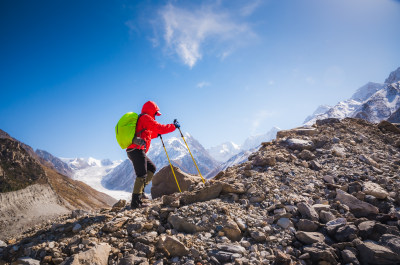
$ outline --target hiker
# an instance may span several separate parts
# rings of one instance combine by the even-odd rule
[[[136,126],[136,136],[143,144],[134,144],[129,145],[126,151],[129,158],[132,162],[136,175],[132,196],[131,207],[133,209],[143,206],[142,198],[145,198],[144,191],[145,186],[151,181],[156,169],[155,165],[146,155],[150,147],[151,139],[155,138],[162,134],[166,134],[174,131],[175,129],[180,127],[179,122],[175,119],[173,124],[169,124],[165,125],[158,123],[155,119],[156,116],[160,116],[159,107],[153,101],[149,101],[144,104]]]

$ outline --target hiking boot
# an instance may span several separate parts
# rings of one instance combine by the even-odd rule
[[[140,208],[142,206],[142,202],[139,197],[139,194],[132,194],[131,206],[131,210],[132,209]]]

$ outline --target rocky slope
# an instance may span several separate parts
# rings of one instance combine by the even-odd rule
[[[112,205],[116,200],[105,194],[98,192],[87,185],[81,182],[73,180],[44,165],[39,163],[40,161],[36,156],[34,157],[26,150],[26,146],[11,137],[0,138],[0,239],[6,238],[16,233],[19,233],[40,222],[75,209],[95,210]]]
[[[69,165],[57,157],[54,156],[48,152],[43,150],[37,149],[35,152],[39,157],[45,161],[46,161],[52,165],[55,170],[61,174],[66,175],[64,176],[72,177],[73,173],[73,171]]]
[[[249,157],[249,161],[227,169],[205,184],[199,183],[186,192],[167,195],[149,202],[148,208],[131,210],[120,201],[112,210],[81,216],[67,215],[56,222],[33,230],[10,241],[0,243],[0,257],[8,263],[19,259],[38,264],[163,264],[400,264],[400,129],[387,122],[376,125],[357,119],[330,119],[320,121],[313,127],[279,132],[276,141],[264,143],[260,149]]]

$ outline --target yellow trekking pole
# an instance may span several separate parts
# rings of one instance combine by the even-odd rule
[[[185,139],[181,131],[180,127],[181,126],[177,127],[179,129],[181,136],[183,139],[186,145],[189,152],[196,167],[198,172],[202,179],[203,183],[205,183],[205,181],[199,169],[191,152]]]
[[[168,159],[168,161],[169,163],[173,174],[178,188],[179,190],[180,193],[181,191],[181,190],[177,180],[176,176],[174,172],[173,167],[170,161],[167,151],[162,138],[161,133],[159,136],[162,142],[162,144],[163,146]]]

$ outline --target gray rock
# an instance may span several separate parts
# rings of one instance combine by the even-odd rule
[[[181,232],[190,233],[192,234],[202,230],[201,227],[189,222],[185,219],[177,215],[173,214],[171,214],[168,218],[168,222],[172,225],[174,229]]]
[[[359,234],[364,240],[370,238],[371,235],[373,234],[375,225],[377,223],[374,221],[363,221],[365,222],[361,222],[358,226],[359,232]]]
[[[7,247],[7,244],[4,242],[0,240],[0,247]]]
[[[317,222],[306,219],[300,219],[298,223],[296,224],[298,229],[299,230],[303,231],[312,232],[317,231],[318,227],[319,229],[319,224]]]
[[[310,150],[314,149],[314,145],[312,141],[302,140],[303,139],[289,138],[291,139],[287,139],[285,143],[290,149],[302,151],[303,149]]]
[[[351,263],[355,265],[359,265],[360,263],[357,258],[355,253],[347,249],[346,249],[342,251],[341,250],[341,255],[344,262],[344,263],[348,264]]]
[[[357,217],[361,217],[370,215],[371,214],[378,214],[380,210],[376,207],[368,203],[359,200],[355,197],[337,188],[336,192],[337,194],[336,199],[338,200],[349,207],[351,212]]]
[[[335,219],[335,216],[329,211],[327,211],[321,210],[319,216],[320,214],[320,218],[323,223],[326,223]]]
[[[165,249],[168,253],[169,255],[174,256],[179,256],[179,257],[187,255],[189,253],[189,249],[181,242],[175,237],[173,236],[166,236],[165,238],[161,238],[160,244],[161,248]]]
[[[76,223],[73,228],[72,231],[74,233],[76,233],[80,231],[82,227],[79,223]]]
[[[336,231],[335,235],[335,239],[340,242],[347,241],[351,241],[357,238],[358,230],[356,226],[351,224],[352,225],[346,225],[341,227]]]
[[[40,265],[40,261],[38,260],[33,259],[29,257],[24,257],[20,258],[15,262],[12,263],[12,265]]]
[[[101,243],[98,245],[96,245],[92,248],[86,251],[82,252],[81,252],[70,257],[62,263],[60,264],[63,265],[76,265],[80,264],[89,265],[93,264],[100,265],[106,265],[108,264],[108,260],[109,254],[111,250],[111,246],[109,244],[105,243]]]
[[[147,258],[143,257],[138,257],[132,254],[128,254],[128,255],[121,259],[118,265],[147,265],[149,264]]]
[[[307,203],[302,202],[297,204],[298,211],[300,212],[303,218],[309,219],[313,221],[317,221],[319,220],[319,216],[318,214],[312,206]]]
[[[307,161],[315,159],[315,155],[310,151],[308,150],[304,150],[302,151],[298,154],[298,156],[299,158],[304,160],[308,160]]]
[[[221,245],[217,245],[217,248],[223,251],[234,253],[238,253],[244,255],[246,253],[246,249],[243,247],[238,245],[228,244],[219,244]]]
[[[228,219],[222,229],[222,230],[229,239],[233,241],[239,241],[242,237],[241,229],[239,227],[236,222],[230,219]]]
[[[170,166],[168,165],[163,168],[153,176],[152,183],[151,194],[153,199],[160,197],[164,195],[169,195],[179,191],[176,183],[174,175],[172,173]],[[180,187],[181,191],[189,191],[193,187],[199,183],[202,182],[201,177],[188,174],[184,172],[177,167],[174,167],[174,172]]]
[[[141,251],[146,254],[147,257],[149,258],[153,256],[154,256],[155,251],[155,247],[152,245],[147,245],[140,242],[137,242],[135,245],[135,249],[139,251]]]
[[[361,240],[356,240],[353,242],[356,246],[360,256],[360,261],[364,264],[396,264],[400,263],[400,256],[398,253],[394,253],[390,248],[377,244],[372,241],[366,241],[362,242]]]
[[[222,190],[222,184],[219,182],[213,184],[198,191],[194,192],[186,193],[182,194],[180,201],[185,205],[190,204],[197,202],[201,202],[210,200],[218,197],[220,194]]]
[[[321,243],[325,241],[325,239],[324,235],[318,232],[311,232],[297,231],[295,235],[298,240],[307,245],[308,245],[319,242]]]
[[[380,239],[380,243],[385,246],[389,247],[394,253],[400,253],[400,237],[390,234],[384,234]]]
[[[293,226],[293,225],[289,218],[281,218],[277,221],[277,225],[278,225],[284,229],[286,229],[291,226]]]
[[[305,247],[303,252],[311,254],[310,255],[310,259],[317,264],[322,261],[326,261],[330,263],[331,264],[338,264],[337,260],[338,258],[336,254],[334,249],[329,247],[325,245],[316,245],[312,247]]]
[[[258,231],[257,230],[255,231],[250,232],[250,236],[257,242],[265,242],[266,240],[266,236],[264,232]]]
[[[371,195],[379,199],[384,199],[389,195],[387,191],[380,186],[379,184],[369,181],[368,182],[364,182],[363,189],[364,193],[368,195]]]

